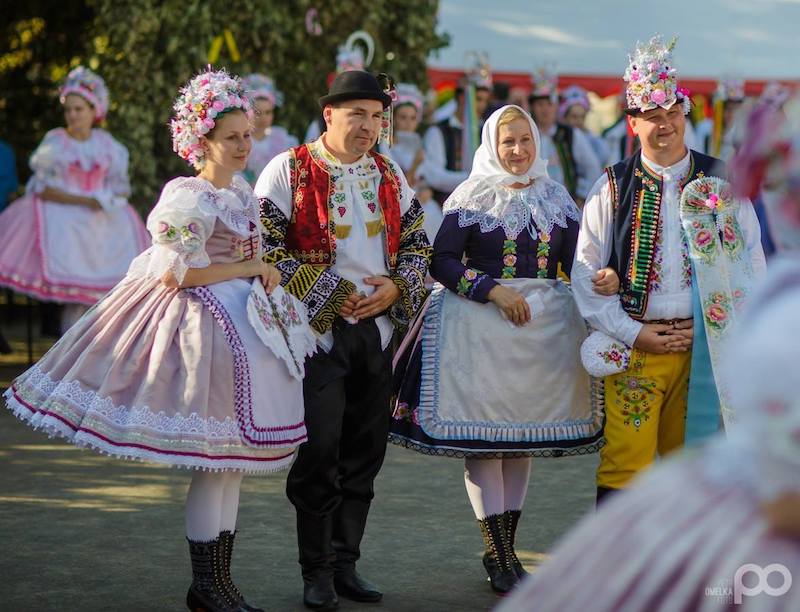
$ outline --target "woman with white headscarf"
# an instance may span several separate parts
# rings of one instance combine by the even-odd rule
[[[577,238],[579,211],[565,188],[547,177],[546,162],[540,156],[539,132],[530,116],[517,106],[504,106],[493,113],[485,124],[469,178],[444,203],[445,218],[436,238],[430,272],[437,281],[423,317],[419,317],[397,356],[395,374],[397,397],[390,440],[422,453],[465,458],[465,485],[487,547],[483,559],[493,590],[507,593],[525,573],[514,551],[515,532],[527,489],[532,456],[563,456],[597,451],[601,437],[602,415],[588,376],[580,365],[579,349],[587,331],[567,285],[557,278],[560,270],[569,275]],[[608,275],[609,290],[614,291],[615,275]]]

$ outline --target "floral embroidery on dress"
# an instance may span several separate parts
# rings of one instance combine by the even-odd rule
[[[612,342],[606,350],[596,353],[606,364],[611,364],[623,371],[627,369],[630,359],[630,350],[627,345],[616,342]]]
[[[539,242],[537,248],[537,263],[538,267],[537,278],[547,278],[547,272],[550,249],[550,245],[549,243],[551,238],[550,234],[542,231],[539,231]]]
[[[458,294],[467,297],[471,295],[475,287],[483,278],[483,273],[477,270],[471,268],[467,268],[458,282],[456,289]]]
[[[515,240],[505,239],[503,245],[503,266],[501,274],[501,279],[510,279],[516,277],[517,245]]]
[[[176,226],[165,221],[159,221],[155,241],[160,244],[170,244],[177,252],[190,253],[203,248],[204,244],[203,230],[201,224],[195,221],[190,221],[185,224],[180,226]]]

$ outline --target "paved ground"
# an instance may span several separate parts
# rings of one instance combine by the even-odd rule
[[[183,598],[191,578],[183,530],[183,503],[190,476],[187,471],[109,459],[46,437],[16,420],[8,411],[0,408],[0,540],[4,548],[0,564],[0,609],[14,611],[130,610],[173,611],[184,609]],[[488,587],[480,560],[483,544],[464,492],[462,465],[460,460],[428,457],[392,446],[376,485],[377,493],[364,542],[360,571],[385,589],[386,595],[381,605],[343,603],[341,610],[382,610],[402,612],[489,611],[497,600]],[[293,510],[283,494],[285,478],[285,474],[246,478],[243,485],[234,575],[249,600],[273,612],[302,610],[299,570],[296,560]],[[595,457],[537,460],[518,537],[520,556],[529,569],[535,569],[557,538],[593,506]],[[11,356],[0,356],[0,389],[24,366],[23,345],[6,329],[17,352]],[[38,354],[48,346],[46,342],[37,343]]]

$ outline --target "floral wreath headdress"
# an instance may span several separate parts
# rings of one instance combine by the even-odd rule
[[[253,73],[242,78],[242,83],[249,96],[253,100],[262,99],[266,99],[270,101],[274,107],[282,107],[284,100],[284,96],[282,92],[278,90],[273,79],[265,74]]]
[[[677,37],[673,37],[668,44],[664,43],[660,35],[655,35],[646,43],[637,42],[634,52],[629,55],[629,63],[624,75],[626,85],[626,98],[628,110],[645,112],[660,107],[668,110],[676,103],[682,103],[684,114],[690,112],[691,104],[688,91],[678,86],[677,79],[677,72],[673,64],[672,53],[677,41]]]
[[[175,114],[170,123],[174,150],[178,155],[196,168],[201,169],[205,163],[205,155],[200,139],[215,127],[217,119],[226,112],[236,109],[242,109],[251,120],[253,115],[252,102],[245,89],[240,78],[229,74],[224,70],[215,71],[210,68],[194,77],[181,90],[173,106]]]
[[[582,106],[588,112],[591,106],[589,98],[585,89],[577,85],[571,85],[564,90],[561,95],[561,102],[558,111],[559,120],[563,120],[570,108],[575,105]]]
[[[424,97],[422,93],[415,84],[407,83],[398,83],[395,90],[396,94],[396,97],[393,101],[393,107],[397,107],[401,105],[408,104],[412,105],[416,110],[420,118],[421,116],[423,108]]]
[[[78,66],[69,72],[59,91],[59,101],[64,104],[68,95],[73,94],[79,95],[93,106],[96,122],[102,121],[105,117],[109,107],[109,94],[104,80],[93,71],[83,66]]]

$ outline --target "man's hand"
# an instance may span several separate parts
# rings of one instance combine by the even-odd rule
[[[379,314],[385,311],[400,298],[400,291],[396,284],[390,278],[383,276],[374,276],[363,279],[365,283],[376,288],[373,294],[368,297],[363,297],[356,303],[353,316],[359,320],[371,317]]]
[[[352,317],[357,304],[361,299],[365,297],[364,294],[357,292],[352,292],[347,298],[340,308],[339,315],[344,318]]]
[[[598,270],[592,280],[593,288],[596,293],[605,296],[610,296],[616,294],[619,290],[620,284],[619,277],[614,269],[608,267]]]
[[[676,336],[666,334],[675,327],[671,325],[645,323],[638,335],[634,343],[634,347],[648,353],[660,354],[664,354],[672,352],[686,352],[691,345],[691,342],[687,348],[670,348],[669,344],[677,343]]]
[[[666,336],[673,338],[666,346],[672,352],[683,352],[691,349],[693,341],[693,318],[675,323],[672,327],[672,329],[666,332]]]

